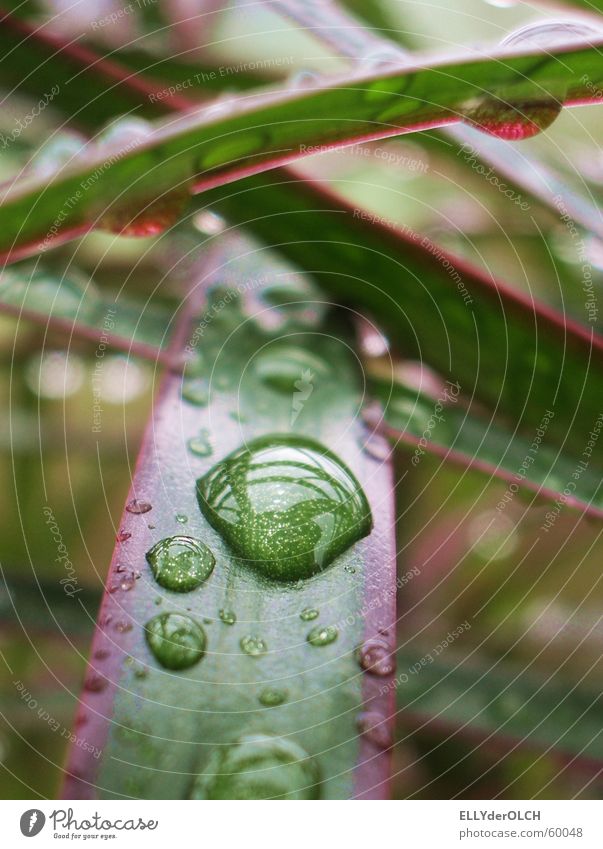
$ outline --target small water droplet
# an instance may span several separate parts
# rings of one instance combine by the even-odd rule
[[[377,433],[373,432],[362,438],[359,442],[360,447],[363,452],[372,459],[382,463],[389,459],[392,454],[392,449],[387,439],[383,436]]]
[[[247,654],[253,657],[258,657],[264,654],[267,650],[267,646],[264,640],[260,637],[252,635],[247,635],[240,639],[240,643],[241,649]]]
[[[131,533],[122,530],[117,534],[116,539],[119,542],[123,542],[131,538]]]
[[[338,636],[338,631],[336,627],[332,625],[328,626],[317,626],[309,632],[306,638],[308,642],[313,646],[320,647],[328,645],[334,642]]]
[[[344,567],[344,571],[350,574],[355,574],[356,572],[356,568],[352,566],[346,564]]]
[[[29,164],[29,168],[37,177],[46,178],[51,176],[64,167],[75,163],[85,149],[86,141],[84,137],[70,131],[57,133],[51,140],[44,143],[35,154]]]
[[[109,657],[110,652],[106,649],[98,649],[94,654],[94,658],[99,660],[103,660]]]
[[[121,633],[126,633],[132,630],[132,623],[124,620],[121,620],[115,623],[115,630]]]
[[[133,514],[143,514],[148,512],[152,509],[152,505],[150,503],[143,500],[136,499],[132,499],[126,506],[126,511]]]
[[[377,638],[373,638],[366,641],[360,648],[357,653],[358,661],[362,669],[371,674],[378,676],[387,676],[393,673],[395,666],[395,660],[392,652],[387,642]]]
[[[89,692],[96,693],[102,692],[107,687],[107,680],[102,676],[94,673],[87,676],[83,688]]]
[[[209,548],[201,541],[192,537],[179,535],[163,539],[155,544],[147,553],[146,558],[156,581],[165,588],[177,592],[189,592],[199,587],[211,574],[215,565],[215,557]]]
[[[181,394],[183,399],[193,405],[202,407],[207,405],[209,400],[209,395],[206,381],[193,379],[183,381]]]
[[[267,734],[245,735],[229,746],[217,749],[209,759],[203,773],[197,776],[193,785],[190,798],[209,800],[251,800],[268,799],[313,800],[320,798],[320,776],[317,765],[305,750],[291,740]]]
[[[148,669],[145,667],[137,667],[134,672],[134,677],[138,679],[144,679],[149,676],[148,675]]]
[[[290,434],[262,437],[252,441],[228,456],[197,481],[197,492],[200,509],[208,521],[222,536],[238,556],[268,577],[279,580],[297,580],[308,577],[325,568],[340,554],[371,531],[372,523],[371,512],[360,484],[338,457],[314,440]]]
[[[294,72],[289,76],[286,82],[287,87],[292,89],[309,88],[320,82],[320,76],[317,72],[306,69],[302,69]]]
[[[220,233],[226,228],[226,223],[222,217],[208,210],[204,210],[196,214],[193,218],[193,225],[197,230],[205,235],[215,235]]]
[[[393,68],[402,68],[408,65],[408,59],[402,51],[392,47],[393,48],[382,48],[371,53],[359,62],[359,67],[362,72],[371,72],[380,69]]]
[[[157,605],[158,605],[162,604],[162,600],[163,601],[161,597],[156,597],[154,600],[154,604]]]
[[[119,586],[122,591],[126,592],[132,589],[135,584],[136,579],[136,575],[132,570],[122,577]]]
[[[178,523],[182,524],[186,524],[188,521],[188,516],[184,514],[176,514],[175,518]]]
[[[359,714],[356,722],[359,732],[377,747],[383,749],[388,748],[393,744],[392,736],[388,722],[383,715],[375,711],[367,711]]]
[[[262,690],[258,697],[259,702],[266,707],[273,707],[281,705],[286,701],[287,697],[286,691],[269,687]]]
[[[166,668],[174,670],[180,670],[190,667],[195,664],[203,657],[206,647],[206,637],[203,628],[189,616],[171,613],[162,613],[151,619],[145,626],[145,637],[150,649],[160,664]]]
[[[311,621],[317,618],[319,614],[318,610],[314,608],[306,608],[300,612],[300,618],[304,621]]]
[[[202,429],[198,435],[188,440],[187,445],[190,452],[196,456],[207,457],[211,455],[213,451],[209,436],[209,431],[206,429]]]
[[[221,621],[225,624],[230,625],[234,625],[237,620],[235,612],[231,610],[227,609],[219,609],[219,617]]]

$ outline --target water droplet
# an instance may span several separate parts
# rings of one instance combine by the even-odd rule
[[[313,646],[320,647],[328,645],[334,642],[338,636],[338,631],[336,627],[332,625],[328,626],[317,626],[309,632],[306,638],[308,642]]]
[[[360,648],[357,653],[358,661],[362,669],[373,675],[380,676],[387,676],[393,673],[395,666],[395,660],[388,643],[377,638],[373,638],[366,641]]]
[[[350,574],[355,574],[356,572],[356,568],[352,566],[346,564],[344,567],[344,571]]]
[[[98,649],[94,654],[94,658],[99,660],[103,660],[109,657],[110,652],[106,649]]]
[[[209,436],[209,431],[203,428],[198,435],[188,440],[187,445],[190,452],[196,456],[207,457],[211,455],[213,451]]]
[[[367,711],[359,714],[356,722],[358,730],[367,739],[376,746],[384,749],[390,747],[393,743],[391,731],[388,722],[383,715],[375,711]]]
[[[362,488],[350,470],[330,451],[314,440],[294,435],[275,435],[256,439],[229,455],[196,482],[200,508],[205,517],[239,556],[268,577],[280,580],[296,580],[308,577],[329,566],[336,557],[370,532],[372,525],[371,512]]]
[[[219,617],[221,621],[225,624],[230,625],[234,625],[237,621],[235,612],[231,610],[227,609],[219,609]]]
[[[226,228],[226,223],[222,217],[208,210],[204,210],[196,214],[192,219],[193,225],[197,230],[205,235],[215,235],[220,233]]]
[[[372,459],[382,463],[389,459],[392,453],[392,449],[387,439],[383,436],[374,432],[363,438],[359,443],[362,451]]]
[[[281,705],[286,701],[287,697],[286,691],[269,687],[262,690],[258,697],[259,702],[266,707],[272,707]]]
[[[295,89],[312,87],[320,82],[320,75],[316,72],[306,69],[302,69],[294,72],[289,76],[286,83],[289,88]]]
[[[109,147],[134,149],[149,138],[153,132],[153,124],[143,119],[129,116],[114,120],[101,131],[96,140],[97,147],[104,152]]]
[[[188,521],[188,515],[178,513],[175,517],[177,522],[181,524],[186,524]]]
[[[123,542],[131,538],[131,533],[122,530],[117,534],[116,539],[119,542]]]
[[[133,514],[143,514],[148,512],[152,509],[152,505],[144,500],[132,499],[126,506],[126,511]]]
[[[121,590],[126,592],[133,588],[135,584],[136,578],[136,574],[132,571],[130,571],[121,578],[119,586]]]
[[[171,613],[162,613],[151,619],[145,626],[145,637],[152,652],[161,665],[169,669],[178,670],[187,668],[195,664],[203,657],[206,647],[206,637],[202,626],[189,617],[184,615]]]
[[[408,65],[408,59],[402,51],[392,47],[393,48],[382,48],[369,54],[361,61],[359,66],[362,72],[369,72],[380,69],[392,68],[402,68]]]
[[[175,225],[180,219],[190,201],[190,194],[188,189],[184,187],[173,190],[157,198],[144,199],[133,205],[122,206],[111,208],[103,214],[96,225],[99,229],[122,236],[149,237],[159,235]]]
[[[488,134],[509,141],[518,141],[532,137],[545,130],[551,125],[561,112],[562,103],[554,98],[544,98],[539,100],[525,101],[519,101],[512,104],[493,97],[486,97],[474,102],[464,109],[463,121]]]
[[[213,570],[215,563],[215,557],[209,548],[202,542],[192,537],[178,535],[161,540],[150,549],[146,556],[156,581],[165,588],[177,592],[188,592],[197,588],[209,577]]]
[[[132,623],[124,620],[121,620],[115,623],[115,630],[121,633],[126,633],[132,630]]]
[[[183,381],[181,394],[183,399],[196,406],[207,406],[209,398],[207,385],[205,381],[193,379]]]
[[[145,667],[137,667],[134,671],[134,677],[138,679],[145,679],[148,675],[148,669]]]
[[[267,646],[264,640],[260,637],[252,635],[247,635],[240,639],[240,643],[241,649],[247,654],[251,656],[256,657],[263,655],[267,651]]]
[[[589,41],[600,36],[595,28],[575,21],[549,21],[544,23],[529,24],[508,35],[501,41],[501,45],[506,47],[539,48],[548,53],[554,47],[568,44],[574,41]]]
[[[156,597],[154,600],[154,604],[157,605],[163,604],[162,603],[163,599],[160,597]]]
[[[220,800],[252,800],[265,799],[314,800],[320,798],[320,777],[317,765],[304,749],[290,740],[267,734],[255,734],[242,737],[235,743],[219,749],[210,757],[203,773],[196,778],[191,793],[191,799]]]
[[[74,163],[84,150],[87,141],[84,137],[69,131],[58,134],[41,146],[29,163],[29,167],[36,176],[47,178],[59,171],[64,167]]]
[[[263,384],[275,392],[288,395],[295,392],[311,395],[318,375],[325,375],[329,369],[327,364],[320,358],[302,349],[292,346],[276,345],[268,348],[256,357],[254,364],[254,371]]]
[[[311,621],[317,618],[319,614],[318,610],[314,608],[306,608],[300,612],[300,618],[304,621]]]
[[[107,687],[107,680],[102,676],[94,673],[87,676],[84,685],[84,689],[89,692],[96,693],[101,692]]]

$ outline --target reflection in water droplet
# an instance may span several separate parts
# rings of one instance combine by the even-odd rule
[[[206,518],[237,554],[268,577],[281,580],[295,580],[308,577],[325,568],[341,553],[370,532],[372,525],[371,513],[362,488],[351,472],[334,454],[312,439],[291,435],[276,435],[256,439],[231,454],[212,468],[209,473],[197,481],[197,492],[200,508]]]
[[[258,699],[261,704],[266,707],[272,707],[281,705],[286,701],[287,695],[286,691],[269,687],[264,689],[263,689],[259,695]]]
[[[509,141],[518,141],[533,137],[549,127],[561,112],[562,104],[553,98],[542,99],[538,101],[519,101],[511,104],[492,97],[485,97],[465,108],[463,120],[467,123],[488,134]]]
[[[197,588],[209,577],[213,570],[215,563],[215,557],[209,548],[201,541],[191,537],[178,535],[161,540],[149,550],[146,557],[155,578],[159,584],[167,589],[178,592],[188,592]]]
[[[264,640],[260,637],[252,635],[248,635],[241,638],[240,643],[241,649],[247,654],[251,656],[256,657],[263,655],[267,651],[267,646]]]
[[[213,449],[211,444],[208,430],[202,429],[198,435],[188,440],[187,445],[190,452],[196,456],[207,457],[213,453]]]
[[[306,608],[300,612],[300,618],[304,621],[311,621],[317,618],[319,614],[319,610],[312,608]]]
[[[373,675],[380,676],[386,676],[392,674],[395,668],[395,660],[388,643],[383,640],[374,638],[366,641],[360,648],[357,653],[358,661],[362,669]]]
[[[269,799],[308,800],[318,799],[320,795],[320,779],[317,765],[305,750],[291,740],[265,734],[255,734],[242,737],[234,744],[216,750],[209,760],[203,773],[195,779],[190,798],[210,800],[246,800]]]
[[[170,613],[162,613],[153,618],[145,625],[145,634],[146,640],[152,652],[160,664],[168,669],[177,670],[188,668],[195,664],[203,657],[206,647],[206,637],[202,626],[186,615]]]
[[[317,626],[309,632],[306,638],[309,643],[313,646],[320,647],[328,645],[334,642],[338,636],[338,631],[336,627],[332,625],[328,626]]]
[[[221,621],[225,624],[230,625],[234,625],[237,621],[235,612],[231,610],[227,609],[220,609],[218,614]]]
[[[389,724],[385,717],[381,714],[375,711],[367,711],[359,714],[356,722],[358,730],[367,739],[376,746],[384,749],[390,747],[393,742]]]
[[[356,568],[352,566],[346,564],[344,567],[344,571],[350,574],[355,574],[356,572]]]
[[[152,509],[152,505],[148,502],[142,500],[132,499],[126,506],[126,511],[133,514],[143,514],[148,512]]]

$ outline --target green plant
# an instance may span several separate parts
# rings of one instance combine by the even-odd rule
[[[509,222],[529,218],[542,238],[528,245],[535,252],[551,248],[553,226],[603,236],[595,186],[539,159],[531,150],[519,161],[508,146],[546,131],[566,108],[602,100],[601,34],[596,26],[535,24],[492,50],[418,60],[333,4],[266,3],[321,35],[341,62],[368,57],[362,67],[262,87],[255,70],[227,75],[223,94],[207,57],[173,57],[161,43],[154,56],[125,43],[110,51],[91,35],[84,47],[6,12],[1,35],[0,85],[39,101],[53,82],[51,135],[33,156],[30,142],[16,134],[5,146],[24,167],[3,189],[0,210],[0,309],[86,345],[114,348],[155,364],[164,373],[132,479],[99,614],[76,725],[87,746],[72,744],[63,793],[69,798],[383,798],[389,792],[395,736],[404,737],[404,723],[443,725],[474,740],[495,737],[507,751],[551,748],[579,769],[593,772],[601,760],[591,742],[598,712],[587,688],[562,697],[563,683],[524,681],[511,664],[463,663],[401,644],[395,678],[396,598],[415,577],[404,563],[405,517],[414,510],[413,472],[430,455],[476,473],[476,491],[494,476],[506,482],[497,507],[503,528],[490,557],[496,563],[516,497],[549,505],[534,546],[567,513],[597,521],[603,516],[601,443],[603,372],[595,290],[587,287],[575,319],[504,282],[504,263],[478,263],[467,244],[451,247],[399,220],[392,202],[363,203],[351,181],[302,162],[309,153],[334,153],[334,174],[348,151],[374,151],[376,142],[415,132],[438,164],[429,180],[443,193],[447,180],[474,180],[487,208],[503,201]],[[134,237],[153,239],[144,252],[125,256],[125,279],[104,281],[103,252],[120,251]],[[391,147],[379,158],[385,182],[404,156]],[[512,576],[495,574],[490,591],[495,598]],[[471,629],[468,619],[450,631],[452,643]],[[507,619],[493,601],[490,624]],[[557,704],[553,717],[540,717],[550,699]],[[97,267],[87,275],[89,241]],[[450,505],[444,492],[433,513]],[[450,205],[463,211],[459,192]]]

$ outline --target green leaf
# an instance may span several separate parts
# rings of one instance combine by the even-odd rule
[[[5,269],[0,275],[0,311],[63,332],[69,340],[72,336],[86,339],[102,347],[113,347],[157,361],[164,359],[162,352],[167,346],[171,329],[172,311],[165,305],[144,303],[117,293],[112,297],[83,276],[78,276],[72,271],[62,275],[55,271],[38,266],[16,265]]]
[[[393,347],[405,357],[422,361],[459,386],[465,397],[483,401],[512,436],[518,426],[531,443],[547,411],[554,411],[543,443],[575,459],[573,474],[565,483],[570,492],[586,470],[601,468],[601,440],[596,437],[603,425],[600,403],[603,392],[602,340],[587,329],[524,297],[442,249],[428,238],[349,205],[333,190],[295,180],[289,171],[250,178],[233,189],[222,188],[201,198],[232,221],[242,224],[316,277],[324,289],[339,300],[376,319],[389,336]]]
[[[564,682],[560,675],[540,676],[528,667],[514,670],[499,662],[490,665],[449,655],[448,648],[441,659],[434,650],[420,657],[408,650],[398,651],[397,658],[396,697],[402,723],[410,721],[426,730],[430,729],[472,739],[488,740],[491,744],[506,743],[507,748],[536,749],[571,758],[574,766],[601,767],[601,695]]]
[[[603,72],[597,45],[570,45],[556,48],[555,54],[534,52],[522,54],[512,49],[500,50],[489,58],[441,59],[430,64],[366,76],[336,78],[313,88],[285,92],[248,94],[218,107],[173,119],[133,145],[89,150],[49,181],[32,176],[16,181],[4,192],[0,214],[0,249],[5,257],[19,255],[18,246],[32,246],[58,235],[99,224],[119,232],[121,220],[131,221],[144,212],[149,219],[158,218],[157,226],[175,216],[164,214],[167,206],[176,215],[186,188],[198,191],[240,178],[247,173],[268,169],[283,161],[292,161],[323,145],[336,147],[371,138],[380,138],[457,121],[463,113],[492,126],[499,120],[520,122],[527,111],[535,125],[552,119],[558,104],[590,100],[603,82]],[[508,111],[512,103],[518,104],[519,113]]]
[[[80,747],[73,747],[66,796],[189,798],[197,775],[214,770],[217,755],[245,736],[245,746],[279,747],[283,758],[299,747],[312,760],[271,793],[343,798],[384,794],[388,755],[370,736],[360,739],[358,722],[364,699],[371,698],[371,711],[385,710],[375,691],[388,675],[362,675],[355,651],[368,638],[378,638],[382,664],[390,657],[385,637],[378,632],[393,625],[394,551],[388,469],[361,451],[358,441],[364,431],[357,415],[361,389],[357,363],[350,353],[347,326],[325,315],[321,301],[300,275],[245,241],[208,271],[209,299],[182,341],[192,356],[184,378],[167,376],[144,445],[120,527],[128,537],[117,543],[83,697],[87,719],[80,732],[92,747],[107,736],[101,765]],[[245,488],[244,467],[217,467],[220,474],[209,472],[232,451],[252,444],[256,437],[274,434],[317,439],[342,459],[360,480],[373,506],[374,530],[367,538],[354,542],[312,578],[303,576],[298,560],[319,524],[308,523],[304,540],[293,525],[285,536],[262,535],[262,545],[281,547],[288,581],[264,570],[264,555],[256,557],[256,567],[240,558],[243,535],[230,538],[206,507],[226,499],[231,485],[240,509],[256,494]],[[205,552],[197,588],[185,593],[175,574],[162,573],[156,543],[176,535],[186,535],[209,547],[216,561],[211,575],[212,557]],[[170,613],[193,618],[194,624],[180,619],[194,652],[166,646],[162,636],[173,620],[158,618]],[[331,496],[319,468],[305,483],[318,502]],[[257,461],[254,480],[262,497],[262,463]],[[337,535],[351,529],[337,512]],[[282,498],[287,498],[288,475],[281,471]],[[316,523],[330,518],[323,505]],[[213,499],[211,488],[227,486]],[[307,464],[310,452],[295,462]],[[385,714],[380,732],[387,735]],[[129,570],[141,571],[139,581]]]

